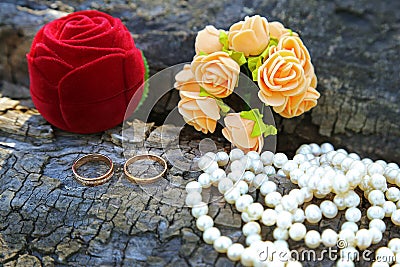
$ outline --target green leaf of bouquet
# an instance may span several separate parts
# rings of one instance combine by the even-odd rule
[[[199,54],[201,56],[208,56],[209,54],[202,51],[200,51]]]
[[[239,52],[233,51],[231,49],[230,57],[240,65],[238,66],[241,66],[247,62],[246,57],[245,57],[243,52]]]
[[[227,49],[229,48],[228,41],[228,36],[226,32],[222,30],[220,30],[219,41],[223,46],[223,49]]]
[[[272,125],[268,125],[264,124],[265,126],[264,137],[266,137],[270,135],[276,135],[277,133],[277,128]]]
[[[221,99],[217,98],[215,98],[217,105],[220,107],[222,115],[224,116],[230,111],[230,107],[224,103]]]
[[[148,96],[149,90],[149,81],[148,83],[149,75],[149,66],[146,58],[144,55],[143,51],[141,51],[143,61],[145,70],[144,77],[144,87],[142,96],[140,101],[136,109],[138,109],[144,102]]]
[[[200,86],[200,91],[199,96],[206,97],[210,97],[215,98],[214,96],[207,92],[204,88]]]

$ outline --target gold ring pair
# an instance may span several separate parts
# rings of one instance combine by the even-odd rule
[[[109,181],[113,175],[114,169],[114,164],[110,158],[101,154],[88,154],[77,159],[72,166],[72,169],[75,179],[82,184],[86,186],[95,186],[103,184]],[[137,155],[130,158],[125,162],[124,167],[124,172],[129,180],[135,183],[142,184],[146,184],[154,182],[161,178],[165,173],[167,169],[167,165],[166,161],[162,158],[156,155],[152,154],[144,154],[142,155]],[[153,177],[148,178],[144,178],[136,177],[129,172],[128,167],[133,163],[139,160],[143,160],[144,159],[152,160],[159,163],[163,166],[163,171],[157,175]],[[77,171],[81,166],[89,162],[99,162],[97,161],[103,162],[107,164],[109,168],[106,173],[100,176],[96,177],[85,177],[78,174]]]

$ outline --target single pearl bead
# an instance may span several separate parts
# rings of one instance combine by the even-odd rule
[[[246,211],[247,214],[248,212],[249,217],[255,220],[256,220],[260,219],[262,215],[264,210],[263,206],[259,203],[251,203],[248,207]]]
[[[200,183],[196,181],[193,181],[189,182],[186,186],[186,192],[189,193],[196,192],[201,193],[202,191],[202,187]]]
[[[336,205],[339,210],[344,210],[346,207],[344,199],[345,198],[341,195],[336,195],[333,199],[334,204]]]
[[[207,229],[203,232],[203,240],[208,244],[213,244],[215,240],[219,238],[221,235],[220,230],[218,228],[214,227],[211,227]]]
[[[250,159],[255,160],[259,160],[260,158],[260,154],[259,154],[255,151],[250,151],[246,154]]]
[[[244,250],[244,248],[242,244],[238,243],[234,243],[228,248],[227,253],[227,257],[232,261],[239,261]]]
[[[301,170],[297,168],[293,170],[289,173],[289,175],[290,179],[292,183],[297,184],[298,184],[298,180],[303,174],[304,176],[304,171]]]
[[[244,182],[245,181],[249,183],[249,184],[252,183],[253,179],[254,179],[255,175],[254,173],[250,171],[246,171],[243,175]]]
[[[229,155],[225,152],[221,151],[216,154],[216,159],[219,166],[226,166],[228,164],[229,160]]]
[[[235,187],[239,189],[240,194],[247,194],[249,191],[249,187],[247,183],[245,181],[241,180],[236,183]]]
[[[358,248],[362,250],[366,249],[371,245],[372,241],[372,236],[368,229],[361,229],[357,231],[356,236],[356,244]]]
[[[202,170],[204,171],[209,167],[210,167],[213,162],[216,162],[213,160],[214,159],[207,156],[203,156],[199,159],[198,163],[198,167]]]
[[[246,245],[249,246],[254,243],[258,241],[261,241],[262,238],[261,237],[259,234],[253,234],[246,237]]]
[[[257,251],[254,248],[248,247],[244,249],[241,255],[241,257],[240,261],[243,266],[253,266],[255,261],[258,259],[259,255]]]
[[[230,170],[233,172],[235,171],[239,171],[243,173],[246,169],[246,164],[245,164],[240,160],[236,160],[232,162],[231,162],[230,166]]]
[[[355,153],[351,153],[347,156],[355,160],[360,160],[360,156]]]
[[[249,170],[251,169],[252,160],[246,155],[244,156],[239,160],[243,167],[242,171]]]
[[[216,251],[220,253],[224,253],[227,252],[228,248],[232,245],[232,241],[229,237],[225,236],[221,236],[215,240],[213,246]]]
[[[400,238],[394,238],[389,241],[388,246],[392,251],[392,252],[398,254],[396,253],[400,253]]]
[[[317,144],[316,143],[312,143],[310,144],[309,144],[311,151],[312,154],[316,156],[317,156],[321,155],[322,151],[321,147]]]
[[[279,204],[277,205],[276,205],[274,209],[275,209],[275,211],[279,214],[281,212],[285,211],[285,210],[282,205],[283,204]]]
[[[349,229],[344,229],[339,232],[338,240],[345,240],[348,246],[352,246],[355,245],[355,232]]]
[[[288,160],[283,166],[282,169],[286,176],[289,176],[291,171],[298,168],[298,164],[292,160]]]
[[[206,203],[202,202],[200,202],[200,203],[196,205],[192,208],[191,213],[193,217],[198,218],[203,215],[206,215],[208,212],[208,205]]]
[[[345,259],[340,258],[336,263],[336,265],[334,266],[339,267],[354,267],[355,265],[353,261]]]
[[[357,208],[354,207],[347,209],[345,213],[345,217],[347,221],[353,222],[357,222],[361,220],[361,215],[362,217],[361,211]]]
[[[381,247],[377,249],[375,253],[375,258],[380,261],[385,262],[388,264],[389,264],[393,263],[395,256],[392,250],[387,247]]]
[[[398,174],[398,170],[393,169],[389,168],[390,169],[386,169],[384,175],[387,180],[387,182],[392,183],[390,184],[395,184],[396,182],[396,178]]]
[[[264,165],[272,165],[273,163],[273,161],[274,153],[270,151],[266,151],[261,154],[260,158]]]
[[[265,166],[263,171],[264,173],[265,174],[269,176],[274,175],[276,174],[276,170],[275,167],[271,166],[272,165],[269,165]]]
[[[307,169],[311,168],[311,166],[312,166],[310,162],[306,161],[304,162],[299,165],[299,169],[305,172]]]
[[[283,229],[278,227],[274,229],[273,234],[273,238],[277,240],[287,240],[289,237],[288,231],[287,229]]]
[[[236,209],[240,212],[244,212],[248,207],[254,201],[252,197],[252,196],[246,194],[241,196],[236,200],[235,205]]]
[[[306,220],[310,223],[317,223],[321,220],[322,216],[321,210],[320,209],[317,205],[311,204],[306,207],[305,212]]]
[[[293,157],[293,161],[297,164],[299,165],[300,164],[306,161],[306,157],[302,154],[297,154]]]
[[[198,178],[198,180],[199,184],[203,187],[201,188],[209,188],[211,186],[211,182],[210,175],[206,173],[202,173]]]
[[[381,175],[383,174],[385,170],[384,171],[384,167],[383,167],[378,163],[372,163],[368,165],[367,170],[369,175],[372,176],[375,174],[379,174]]]
[[[202,202],[202,197],[200,193],[198,192],[193,192],[186,195],[185,203],[187,206],[192,207]]]
[[[299,241],[304,238],[307,232],[306,227],[301,223],[294,223],[294,224],[290,226],[289,233],[290,238],[295,241]]]
[[[341,194],[345,193],[350,189],[350,185],[348,181],[345,176],[341,174],[337,174],[332,184],[333,190],[336,194]]]
[[[341,162],[340,166],[342,170],[347,171],[349,170],[351,165],[354,161],[355,160],[349,157],[347,157]]]
[[[283,153],[276,153],[273,158],[273,163],[276,168],[282,168],[282,167],[288,160],[287,156]]]
[[[398,202],[396,201],[400,200],[400,189],[396,187],[391,187],[385,192],[387,200],[394,202]]]
[[[382,207],[385,214],[385,217],[391,217],[392,213],[397,209],[396,204],[391,201],[385,201],[385,202]]]
[[[308,182],[310,178],[311,177],[307,174],[302,174],[304,175],[299,176],[297,180],[297,182],[300,188],[306,188],[308,186]]]
[[[338,235],[334,230],[330,229],[327,229],[322,232],[321,239],[322,243],[327,247],[332,247],[336,245],[338,239]]]
[[[204,231],[208,229],[209,228],[213,227],[214,223],[213,219],[209,216],[207,215],[203,215],[196,219],[196,225],[199,230]]]
[[[393,212],[391,216],[391,220],[395,225],[399,226],[400,224],[400,209],[397,209],[397,210]]]
[[[360,189],[364,191],[371,190],[372,190],[370,184],[369,185],[371,177],[369,175],[365,175],[362,179],[361,183],[359,185]]]
[[[375,219],[383,219],[385,217],[385,213],[382,207],[378,206],[372,206],[367,209],[367,215],[368,219],[372,220]]]
[[[252,221],[252,217],[251,219],[247,212],[243,212],[241,215],[241,217],[242,221],[246,223]]]
[[[372,190],[368,195],[368,201],[369,201],[371,205],[383,205],[385,201],[385,196],[383,192],[379,190]]]
[[[311,189],[310,191],[309,188],[302,188],[299,190],[303,193],[304,197],[304,202],[308,202],[312,200],[313,196]]]
[[[380,242],[382,240],[383,236],[382,232],[377,228],[375,227],[373,227],[368,230],[370,231],[372,238],[372,244],[376,244]]]
[[[360,172],[361,175],[366,175],[367,173],[367,169],[363,162],[359,161],[360,160],[356,160],[350,165],[350,169],[356,170]]]
[[[227,177],[228,178],[230,179],[235,183],[239,181],[243,178],[243,174],[244,175],[242,170],[235,170],[237,171],[233,171],[228,174]]]
[[[354,192],[354,190],[351,190],[344,194],[344,202],[345,206],[350,208],[351,207],[355,207],[359,206],[361,200],[357,193]]]
[[[261,230],[261,229],[260,225],[256,222],[247,222],[242,228],[243,233],[246,237],[247,236],[255,234],[260,234]]]
[[[321,179],[319,176],[315,175],[311,175],[309,178],[307,185],[308,188],[313,191],[316,191]]]
[[[342,224],[341,229],[341,230],[348,229],[354,232],[355,234],[358,230],[358,225],[354,222],[346,222]]]
[[[383,175],[379,174],[376,173],[376,174],[371,175],[371,179],[369,181],[370,185],[375,189],[382,190],[380,191],[385,191],[387,190],[387,186],[386,179]]]
[[[342,153],[346,155],[347,157],[348,153],[345,149],[337,149],[336,152],[338,153]]]
[[[341,162],[346,158],[347,158],[347,155],[343,153],[337,151],[336,155],[332,158],[332,164],[335,166],[340,166]]]
[[[326,157],[328,161],[328,162],[332,162],[334,156],[336,156],[337,152],[335,151],[331,151],[327,153],[326,152]]]
[[[233,183],[231,179],[227,178],[224,178],[220,180],[218,184],[218,189],[221,194],[223,194],[230,190],[231,188],[232,190],[233,184]]]
[[[204,171],[205,172],[209,174],[212,174],[215,170],[219,169],[217,162],[213,161],[210,164]]]
[[[276,191],[277,187],[275,183],[271,181],[267,181],[265,182],[261,185],[260,190],[261,195],[268,195],[268,194]]]
[[[302,145],[297,149],[296,154],[306,154],[311,153],[311,147],[309,145],[305,144]]]
[[[331,151],[334,151],[334,148],[332,144],[328,143],[323,143],[321,146],[321,153],[326,154]]]
[[[252,184],[251,184],[253,188],[254,188],[258,189],[264,182],[268,181],[268,176],[264,174],[257,174],[253,180]]]
[[[299,208],[298,208],[296,209],[295,209],[292,216],[293,220],[293,222],[299,223],[303,223],[305,219],[305,214],[303,210]]]
[[[237,148],[236,148],[232,150],[231,149],[229,156],[231,161],[239,160],[240,159],[244,156],[244,152],[241,150]]]
[[[293,189],[289,192],[289,196],[292,196],[295,200],[297,204],[298,205],[302,205],[304,202],[304,198],[305,198],[304,194],[301,190],[296,188],[297,189]]]
[[[235,187],[233,188],[224,194],[224,197],[226,201],[230,204],[234,204],[236,201],[240,196],[240,192],[238,188]]]
[[[348,170],[345,176],[349,183],[352,188],[354,188],[360,184],[362,180],[362,174],[356,169],[352,169]]]
[[[321,202],[320,207],[321,211],[325,218],[326,218],[330,219],[335,218],[338,213],[338,209],[336,205],[332,201],[328,200],[325,200]]]
[[[265,202],[266,206],[270,207],[274,207],[280,203],[282,196],[279,192],[270,192],[272,193],[268,193],[265,197]]]
[[[250,171],[251,169],[254,173],[258,174],[262,172],[263,172],[264,168],[264,166],[261,160],[252,160],[250,166]]]
[[[311,230],[307,232],[305,236],[305,242],[306,246],[312,249],[316,248],[320,245],[321,241],[321,237],[320,233],[314,230]]]
[[[263,213],[261,219],[261,221],[264,225],[269,226],[275,225],[277,218],[277,212],[275,210],[271,209],[266,209]]]
[[[389,168],[395,169],[399,169],[399,165],[396,163],[388,163],[387,166]]]
[[[286,211],[281,211],[283,212],[279,212],[278,214],[276,223],[277,227],[284,229],[285,229],[289,228],[292,224],[292,215],[290,212]]]
[[[378,229],[383,233],[384,233],[386,229],[386,225],[384,221],[380,219],[374,219],[372,220],[371,220],[369,224],[369,228],[373,228],[374,227]]]
[[[365,165],[368,165],[373,163],[373,161],[369,158],[365,158],[361,160]]]
[[[297,201],[293,196],[289,195],[284,195],[281,199],[281,203],[284,209],[290,212],[294,210],[298,207],[297,202]]]
[[[332,190],[332,180],[328,178],[322,178],[317,185],[316,190],[322,194],[329,194]]]

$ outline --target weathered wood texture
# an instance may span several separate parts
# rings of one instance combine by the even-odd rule
[[[89,8],[95,8],[122,18],[134,35],[137,44],[147,55],[153,73],[173,64],[190,60],[193,55],[193,44],[196,31],[210,23],[222,29],[246,15],[257,13],[279,20],[301,34],[312,55],[319,79],[319,89],[322,94],[320,105],[309,114],[294,120],[276,119],[281,132],[278,149],[293,153],[300,143],[330,141],[337,145],[373,158],[381,157],[388,160],[398,160],[400,153],[399,100],[399,32],[400,22],[399,3],[395,1],[245,1],[218,1],[214,3],[203,1],[70,1],[67,5],[59,2],[17,0],[0,2],[0,79],[1,83],[0,116],[0,265],[9,266],[230,266],[234,265],[202,241],[189,209],[183,207],[184,195],[182,187],[200,173],[183,172],[174,167],[169,169],[166,182],[156,190],[137,186],[127,182],[122,170],[124,159],[121,143],[121,126],[97,135],[76,135],[54,129],[35,111],[29,98],[28,79],[25,56],[35,32],[46,22],[66,12]],[[89,188],[81,186],[74,181],[70,167],[73,161],[83,154],[97,152],[109,155],[118,166],[111,182],[99,187]],[[134,141],[155,153],[171,158],[175,155],[173,150],[161,148],[160,131],[164,129],[164,137],[173,141],[178,135],[178,129],[171,126],[158,127],[136,121],[134,127],[146,130],[147,135]],[[231,205],[217,202],[210,207],[215,223],[234,239],[243,241],[240,216]],[[187,158],[199,157],[198,143],[203,137],[189,128],[180,137],[181,148]],[[321,230],[330,227],[339,230],[343,215],[342,213],[335,220],[324,220],[317,226],[310,226]],[[400,232],[389,223],[382,245],[386,243],[388,236],[398,236]],[[275,178],[281,192],[294,187],[287,180]],[[334,262],[326,261],[315,263],[308,261],[307,266],[332,266]],[[215,141],[220,148],[226,146],[224,139],[216,137]],[[301,250],[304,244],[291,242],[292,247]],[[264,229],[264,235],[270,238],[270,229]],[[165,102],[158,109],[160,114],[164,112]],[[368,223],[364,215],[362,222],[363,227]],[[368,204],[363,201],[363,214]],[[135,151],[144,150],[139,144]]]

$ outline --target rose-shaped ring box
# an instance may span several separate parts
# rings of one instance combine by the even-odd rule
[[[33,41],[30,53],[27,56],[31,82],[30,89],[32,99],[37,109],[46,120],[55,126],[64,130],[77,133],[90,133],[99,132],[114,127],[122,122],[129,103],[134,95],[133,103],[130,107],[136,107],[142,95],[145,72],[144,62],[141,51],[136,46],[130,33],[120,20],[99,11],[92,10],[76,12],[47,24],[38,32]]]

